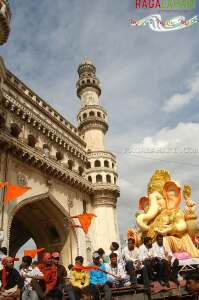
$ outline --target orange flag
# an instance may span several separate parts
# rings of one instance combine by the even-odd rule
[[[88,233],[89,228],[91,224],[91,222],[94,216],[95,218],[96,216],[97,215],[90,213],[86,214],[88,213],[84,214],[83,214],[72,217],[73,218],[78,218],[79,221],[85,233]]]
[[[101,270],[98,266],[94,265],[88,266],[82,266],[75,264],[77,265],[73,266],[72,270],[80,270],[87,271],[98,270],[103,272],[103,270]]]
[[[29,256],[33,258],[35,258],[36,254],[37,254],[45,250],[45,248],[40,248],[38,249],[24,250],[24,256]]]
[[[7,203],[22,195],[30,189],[32,188],[26,187],[25,187],[13,185],[9,184],[11,185],[8,185],[6,193],[4,200],[4,203]]]
[[[0,189],[7,185],[9,183],[7,182],[0,182]]]

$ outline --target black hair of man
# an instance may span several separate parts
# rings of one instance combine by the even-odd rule
[[[26,265],[27,263],[29,267],[32,263],[32,257],[30,256],[25,256],[22,258],[22,262],[26,263]]]
[[[110,259],[116,257],[118,257],[117,253],[114,253],[114,252],[110,254],[109,257]]]
[[[156,241],[158,238],[163,238],[163,235],[159,233],[158,233],[156,237]]]
[[[69,271],[70,270],[73,268],[73,264],[69,264],[68,267]]]
[[[98,254],[102,257],[105,253],[105,252],[103,248],[99,248],[97,252],[98,252]]]
[[[117,250],[119,249],[119,244],[116,242],[112,242],[112,245],[116,251]]]
[[[198,271],[195,271],[191,272],[187,272],[185,276],[185,279],[188,280],[192,280],[196,282],[199,281],[199,275]]]
[[[83,265],[84,258],[81,256],[77,256],[75,259],[75,261],[78,261],[82,263]]]
[[[144,243],[145,246],[150,240],[151,242],[152,238],[148,237],[144,237],[143,241]]]

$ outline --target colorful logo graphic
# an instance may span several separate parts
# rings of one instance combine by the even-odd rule
[[[180,16],[174,17],[165,21],[163,21],[161,15],[159,14],[153,14],[155,15],[150,15],[139,20],[129,19],[130,24],[133,26],[146,26],[148,25],[151,30],[158,32],[164,32],[175,31],[190,27],[191,26],[196,23],[197,23],[197,16],[195,16],[190,19],[186,20],[187,19],[183,16]]]
[[[135,0],[136,9],[152,9],[156,8],[161,9],[195,9],[196,5],[196,0]]]

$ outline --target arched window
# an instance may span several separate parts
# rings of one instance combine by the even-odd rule
[[[69,170],[72,170],[74,165],[73,161],[72,160],[68,160],[68,166]]]
[[[88,181],[92,183],[92,177],[90,176],[88,176]]]
[[[81,121],[81,117],[79,117],[79,121]]]
[[[86,164],[86,169],[90,169],[91,168],[91,164],[92,163],[88,162]]]
[[[106,179],[107,183],[111,183],[111,177],[108,173],[108,175],[106,175]]]
[[[21,131],[20,127],[15,123],[12,123],[10,129],[10,131],[11,135],[15,137],[16,138],[18,138]]]
[[[28,135],[28,145],[31,147],[35,147],[36,141],[36,137],[35,139],[34,135],[30,135],[32,134]]]
[[[84,169],[80,166],[78,169],[79,175],[82,176],[84,171]]]
[[[96,183],[101,183],[102,181],[102,176],[98,174],[96,177]]]
[[[44,144],[43,147],[43,152],[45,157],[49,157],[50,153],[50,149],[48,145],[46,144]]]
[[[104,162],[104,167],[110,168],[109,167],[109,163],[106,159]]]
[[[89,115],[91,117],[95,116],[95,114],[92,110],[91,112],[90,110]]]
[[[101,118],[101,113],[99,112],[97,112],[97,116]]]
[[[115,165],[113,164],[115,163],[112,163],[112,167],[113,169]]]
[[[101,162],[98,160],[96,160],[94,164],[95,167],[101,167]]]
[[[87,114],[85,112],[83,115],[83,119],[87,118]]]
[[[116,177],[114,177],[114,182],[116,185]]]
[[[64,155],[63,154],[62,152],[58,151],[56,153],[56,157],[57,161],[59,161],[63,160]]]

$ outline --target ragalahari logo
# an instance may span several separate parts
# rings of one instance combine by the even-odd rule
[[[191,26],[197,23],[197,17],[196,15],[192,17],[187,19],[184,15],[180,15],[173,17],[169,19],[163,20],[162,16],[159,14],[160,10],[165,10],[169,12],[169,10],[175,11],[181,10],[190,12],[196,8],[196,0],[140,0],[135,0],[135,6],[137,10],[146,9],[158,9],[158,14],[152,14],[144,17],[138,20],[134,18],[129,18],[129,23],[133,26],[148,26],[151,30],[159,32],[166,32],[180,30]]]
[[[136,0],[136,9],[145,9],[143,8],[150,9],[156,8],[161,9],[195,9],[196,7],[196,0]]]

